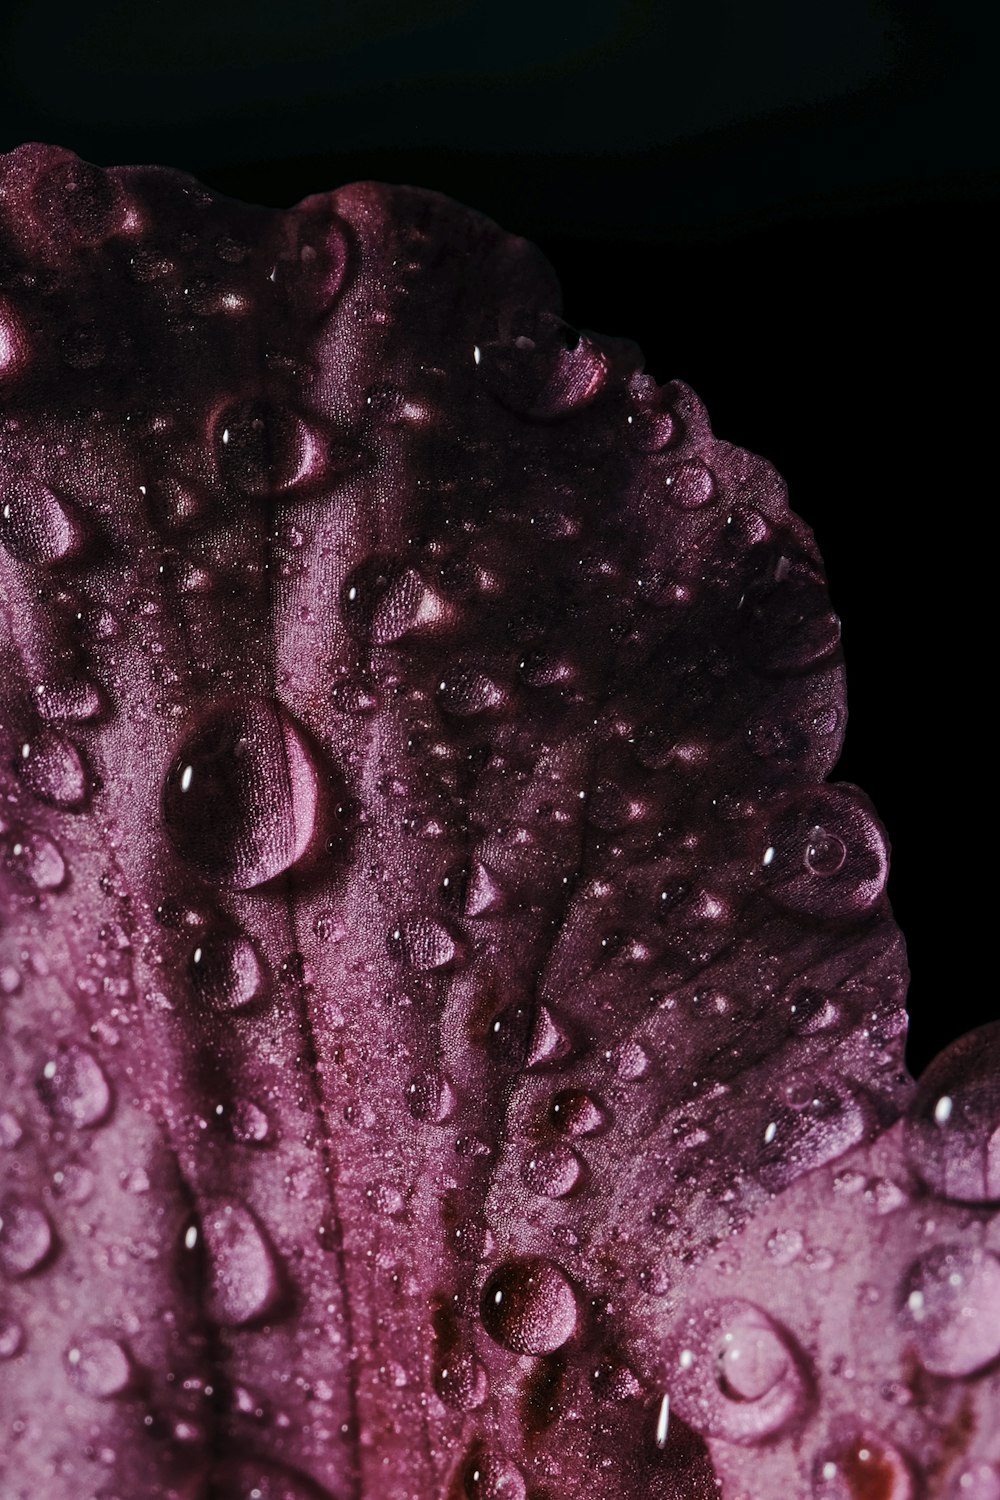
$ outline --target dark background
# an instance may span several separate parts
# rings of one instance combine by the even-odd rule
[[[788,479],[793,505],[816,530],[844,626],[852,718],[838,776],[860,782],[875,800],[895,848],[890,893],[912,957],[910,1065],[917,1071],[948,1038],[999,1013],[986,959],[994,933],[993,653],[985,638],[997,608],[991,536],[994,507],[991,301],[998,188],[994,8],[899,0],[504,0],[224,0],[138,8],[132,0],[7,0],[0,24],[0,148],[33,139],[59,143],[100,164],[156,162],[178,166],[229,195],[279,206],[358,177],[412,183],[445,191],[541,244],[561,274],[570,322],[638,340],[657,379],[684,377],[706,402],[718,434],[768,456]]]

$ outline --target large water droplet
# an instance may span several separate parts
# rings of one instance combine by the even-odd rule
[[[208,1259],[207,1311],[212,1320],[222,1325],[237,1327],[256,1322],[268,1316],[280,1304],[282,1288],[277,1257],[262,1228],[248,1208],[236,1199],[215,1198],[207,1205],[201,1220],[201,1230]]]
[[[417,571],[392,558],[377,555],[368,559],[349,573],[341,589],[341,606],[345,627],[351,636],[367,645],[386,645],[394,643],[414,632],[424,632],[443,625],[452,616],[452,611],[440,593],[429,585]]]
[[[472,1456],[467,1462],[463,1477],[464,1493],[468,1500],[525,1500],[527,1492],[525,1482],[519,1470],[508,1460],[496,1454],[480,1451]]]
[[[165,781],[162,799],[163,818],[168,834],[181,857],[223,886],[243,890],[260,886],[286,871],[302,857],[311,843],[317,820],[318,778],[314,759],[289,715],[276,704],[258,698],[217,710],[193,729],[173,759]]]
[[[263,401],[236,402],[225,408],[217,418],[215,432],[215,450],[220,471],[228,482],[244,494],[256,496],[287,489],[301,479],[308,469],[311,445],[307,431],[300,419],[288,409]]]
[[[0,481],[0,542],[10,554],[22,561],[35,565],[51,565],[70,557],[78,550],[83,538],[83,529],[73,511],[40,481],[26,476]]]
[[[438,970],[454,965],[460,956],[460,950],[455,938],[445,925],[429,917],[414,917],[402,921],[388,933],[387,944],[390,953],[418,971]]]
[[[521,1173],[527,1186],[538,1195],[555,1199],[565,1197],[579,1185],[583,1170],[581,1160],[569,1146],[560,1144],[549,1146],[541,1146],[534,1150],[525,1162]]]
[[[254,946],[244,937],[209,937],[196,946],[192,952],[189,969],[193,988],[199,1000],[213,1009],[224,1011],[239,1011],[260,1003],[266,996],[267,991],[264,973]]]
[[[857,915],[873,906],[884,890],[889,865],[884,837],[862,793],[846,784],[821,788],[786,805],[771,821],[762,842],[759,871],[773,900],[790,909],[823,918],[834,919]]]
[[[434,1375],[435,1390],[443,1402],[453,1410],[463,1412],[478,1409],[486,1399],[488,1388],[488,1380],[485,1368],[471,1353],[453,1349],[443,1358]]]
[[[755,1304],[734,1298],[711,1303],[686,1315],[677,1326],[667,1345],[668,1380],[672,1401],[681,1416],[701,1432],[731,1442],[754,1444],[786,1430],[804,1411],[808,1397],[803,1358],[790,1334]]]
[[[132,1383],[134,1368],[129,1353],[117,1339],[99,1334],[88,1334],[73,1344],[66,1352],[66,1361],[71,1380],[81,1392],[96,1399],[107,1399],[124,1394]]]
[[[98,1060],[87,1049],[69,1045],[58,1050],[44,1062],[36,1086],[40,1098],[54,1119],[77,1128],[92,1128],[107,1119],[111,1106],[111,1088]]]
[[[699,459],[695,458],[674,465],[662,476],[663,492],[668,504],[684,510],[696,509],[708,504],[716,497],[716,482],[711,470]]]
[[[940,1245],[918,1259],[907,1272],[900,1291],[900,1320],[904,1330],[912,1339],[922,1364],[933,1374],[956,1378],[972,1374],[1000,1356],[1000,1262],[991,1254],[973,1246]]]
[[[550,1121],[557,1129],[570,1136],[585,1136],[598,1134],[608,1127],[610,1118],[607,1110],[595,1097],[581,1090],[569,1089],[558,1092],[553,1098],[550,1108]]]
[[[455,1091],[448,1077],[439,1069],[435,1068],[417,1074],[410,1080],[406,1090],[406,1101],[410,1112],[415,1119],[432,1124],[442,1124],[448,1121],[454,1113],[457,1103]]]
[[[576,1296],[570,1281],[557,1265],[541,1256],[507,1261],[494,1271],[483,1289],[480,1306],[483,1327],[495,1342],[516,1353],[534,1355],[549,1354],[562,1347],[575,1334],[578,1317]]]
[[[74,810],[80,808],[86,800],[88,788],[86,772],[80,754],[70,741],[53,731],[44,731],[22,742],[15,764],[20,778],[36,797],[62,810]]]
[[[814,1461],[812,1487],[813,1500],[914,1500],[915,1492],[912,1467],[898,1448],[882,1436],[866,1430],[827,1447]]]
[[[7,1192],[0,1200],[0,1268],[11,1278],[25,1276],[41,1267],[53,1249],[54,1239],[50,1223],[43,1209],[30,1199],[13,1192]]]
[[[925,1184],[942,1197],[963,1202],[1000,1202],[1000,1022],[992,1022],[966,1035],[942,1052],[922,1075],[906,1121],[905,1140],[909,1161]]]

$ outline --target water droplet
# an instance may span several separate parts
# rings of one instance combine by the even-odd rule
[[[637,404],[626,418],[626,439],[630,447],[642,453],[655,453],[675,445],[680,439],[683,429],[680,420],[668,403],[672,393],[666,390],[654,390],[642,404]]]
[[[486,1399],[488,1388],[487,1370],[471,1355],[452,1349],[435,1371],[434,1383],[437,1393],[444,1404],[457,1411],[471,1411],[480,1407]]]
[[[429,917],[414,917],[402,921],[388,933],[387,947],[392,956],[400,959],[414,969],[420,971],[439,970],[454,965],[460,954],[456,940],[445,925]]]
[[[574,1334],[577,1328],[578,1312],[575,1292],[564,1272],[552,1262],[540,1256],[505,1262],[492,1273],[482,1292],[480,1310],[484,1328],[495,1342],[516,1353],[536,1355],[549,1354],[562,1347]]]
[[[101,716],[104,704],[100,693],[94,682],[86,678],[77,678],[69,681],[39,683],[35,689],[35,701],[39,712],[43,718],[51,722],[89,722]]]
[[[551,1198],[562,1198],[572,1192],[580,1182],[583,1170],[581,1160],[570,1147],[562,1144],[541,1146],[534,1150],[524,1164],[521,1174],[527,1186],[538,1195]]]
[[[211,1319],[224,1326],[238,1327],[257,1322],[273,1313],[280,1303],[282,1290],[277,1257],[262,1228],[248,1208],[235,1199],[215,1198],[207,1205],[200,1222],[209,1265],[206,1305]]]
[[[180,856],[224,887],[245,890],[265,884],[293,866],[308,850],[317,822],[318,776],[314,759],[289,715],[275,703],[253,698],[244,704],[218,709],[191,731],[173,760],[164,784],[162,810],[166,830]]]
[[[15,1357],[24,1346],[24,1331],[18,1320],[4,1310],[0,1308],[0,1360],[6,1360]]]
[[[406,1102],[411,1115],[419,1121],[434,1124],[443,1124],[451,1118],[457,1106],[456,1094],[448,1077],[439,1069],[434,1068],[415,1075],[406,1087]]]
[[[526,1500],[527,1490],[522,1474],[509,1460],[494,1454],[482,1451],[473,1455],[466,1464],[463,1481],[466,1500]]]
[[[110,1085],[97,1059],[87,1049],[68,1045],[50,1056],[44,1063],[36,1083],[37,1092],[47,1110],[56,1120],[77,1128],[91,1128],[102,1123],[109,1115],[112,1099]]]
[[[884,892],[888,866],[885,839],[862,793],[846,784],[821,788],[786,805],[770,822],[761,842],[760,874],[772,899],[786,908],[823,918],[833,919],[856,915],[871,908]]]
[[[941,1053],[922,1074],[906,1120],[905,1139],[908,1159],[921,1179],[932,1191],[947,1199],[972,1203],[1000,1201],[1000,1022],[992,1022],[967,1034]]]
[[[802,1233],[793,1227],[774,1230],[767,1239],[765,1247],[769,1255],[777,1265],[788,1265],[795,1261],[803,1252],[805,1245]]]
[[[368,645],[381,646],[396,643],[411,633],[428,631],[447,623],[453,613],[443,597],[424,580],[418,572],[393,558],[374,556],[358,566],[348,575],[341,589],[341,607],[345,628],[352,637]]]
[[[667,1345],[667,1366],[672,1402],[682,1417],[702,1433],[731,1442],[754,1444],[786,1430],[804,1411],[808,1397],[803,1357],[788,1332],[755,1304],[736,1298],[714,1302],[688,1314],[676,1328]]]
[[[532,338],[525,333],[509,340],[481,345],[478,369],[482,378],[501,403],[518,414],[542,421],[553,420],[571,414],[595,399],[605,385],[609,369],[608,357],[596,338],[582,333],[578,335],[557,317],[544,312],[536,321]]]
[[[947,1500],[1000,1500],[1000,1474],[992,1464],[973,1462],[963,1466],[960,1473],[956,1475],[948,1491]]]
[[[796,1098],[795,1103],[769,1104],[761,1135],[761,1145],[757,1162],[757,1174],[762,1184],[771,1191],[780,1191],[803,1174],[835,1160],[864,1140],[872,1121],[868,1103],[844,1082],[813,1083],[807,1097]]]
[[[15,1278],[27,1275],[41,1267],[48,1257],[54,1245],[52,1228],[44,1211],[34,1201],[10,1191],[0,1199],[0,1267],[8,1277]]]
[[[22,781],[37,798],[61,810],[77,810],[84,804],[87,796],[87,777],[80,754],[70,741],[51,731],[45,731],[21,743],[15,766]]]
[[[585,1136],[598,1134],[608,1126],[610,1117],[603,1105],[591,1095],[581,1090],[570,1089],[561,1091],[554,1096],[550,1108],[550,1119],[552,1124],[563,1133],[573,1136]]]
[[[43,566],[59,563],[77,552],[83,540],[83,529],[76,514],[46,486],[33,478],[25,476],[0,482],[0,542],[11,555],[26,563]]]
[[[445,712],[463,718],[497,710],[507,702],[507,694],[502,686],[485,673],[471,668],[458,668],[449,671],[438,680],[437,697]]]
[[[833,1443],[816,1458],[813,1467],[812,1500],[914,1500],[915,1492],[912,1468],[900,1451],[886,1439],[866,1430],[842,1441]]]
[[[271,1139],[271,1126],[268,1116],[259,1105],[249,1099],[238,1099],[233,1105],[231,1117],[231,1128],[234,1139],[245,1145],[264,1145]]]
[[[218,416],[215,426],[215,452],[220,471],[225,479],[239,491],[250,496],[259,496],[288,489],[304,476],[309,466],[312,444],[305,426],[293,412],[276,404],[262,401],[245,401],[227,406]]]
[[[695,458],[673,465],[662,477],[663,492],[668,503],[674,507],[688,510],[699,508],[711,502],[716,497],[716,482],[711,470],[699,459]]]
[[[467,885],[465,911],[466,917],[479,917],[492,915],[503,909],[505,902],[502,887],[494,874],[482,862],[476,861],[472,866]]]
[[[19,1145],[24,1136],[24,1131],[20,1121],[11,1111],[0,1111],[0,1148],[11,1149]]]
[[[192,984],[199,1000],[213,1009],[224,1011],[239,1011],[260,1003],[266,997],[267,989],[261,964],[254,946],[244,937],[218,937],[205,939],[193,949],[189,967]]]
[[[525,1064],[529,1068],[537,1069],[548,1066],[555,1066],[565,1060],[572,1050],[572,1041],[546,1005],[538,1005]]]
[[[90,1334],[77,1341],[66,1351],[66,1362],[73,1384],[84,1394],[97,1399],[108,1399],[124,1394],[132,1383],[134,1368],[129,1353],[117,1339],[97,1334]]]
[[[745,620],[744,649],[750,665],[762,673],[782,675],[802,672],[831,656],[840,644],[840,621],[832,609],[823,580],[811,572],[811,564],[793,563],[780,555],[772,564],[770,574],[747,588],[741,607]]]
[[[980,1248],[941,1244],[919,1258],[907,1272],[900,1291],[900,1320],[905,1332],[912,1338],[922,1365],[933,1374],[954,1378],[971,1375],[1000,1356],[1000,1261]]]

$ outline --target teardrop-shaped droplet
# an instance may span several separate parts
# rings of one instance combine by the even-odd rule
[[[934,1192],[947,1199],[973,1203],[1000,1201],[1000,1022],[992,1022],[967,1034],[942,1052],[923,1073],[907,1117],[905,1139],[909,1161],[924,1183]]]
[[[64,883],[67,873],[66,863],[57,844],[46,835],[22,829],[0,838],[0,858],[17,881],[40,892],[57,891]]]
[[[536,1069],[558,1065],[568,1057],[572,1049],[572,1043],[570,1037],[547,1006],[541,1004],[537,1008],[526,1060],[526,1067]]]
[[[583,1170],[581,1160],[569,1146],[561,1144],[540,1146],[531,1152],[522,1169],[522,1176],[527,1186],[538,1195],[555,1199],[564,1197],[573,1192],[580,1182]]]
[[[553,1098],[550,1108],[550,1121],[557,1129],[571,1136],[584,1136],[600,1134],[608,1126],[610,1117],[604,1105],[592,1095],[582,1090],[571,1089],[558,1092]]]
[[[266,996],[267,988],[261,962],[253,945],[244,937],[217,936],[208,937],[193,949],[189,967],[193,989],[200,1003],[218,1011],[240,1011],[259,1004]]]
[[[52,1251],[54,1239],[51,1225],[43,1209],[31,1199],[14,1192],[7,1192],[0,1200],[0,1267],[7,1276],[16,1278],[27,1275],[41,1267]]]
[[[36,565],[48,565],[58,563],[72,556],[79,548],[83,539],[83,530],[75,513],[46,486],[38,480],[25,476],[14,479],[8,476],[0,481],[0,542],[8,552],[21,561]]]
[[[70,741],[56,732],[45,730],[22,742],[15,765],[21,780],[38,799],[62,810],[78,810],[85,803],[88,790],[87,775],[80,753]]]
[[[886,1438],[866,1429],[827,1446],[814,1460],[812,1476],[812,1500],[915,1500],[916,1493],[911,1465],[898,1448]]]
[[[803,1358],[788,1332],[759,1307],[744,1300],[731,1297],[690,1311],[679,1321],[668,1342],[666,1354],[672,1403],[681,1416],[702,1433],[731,1442],[754,1444],[781,1433],[803,1413],[808,1397]]]
[[[900,1291],[900,1320],[905,1333],[911,1338],[921,1363],[930,1373],[952,1378],[969,1376],[1000,1357],[1000,1260],[976,1246],[939,1245],[921,1257],[908,1270]]]
[[[413,633],[422,633],[439,628],[451,619],[453,611],[438,590],[434,588],[415,570],[393,558],[377,555],[366,560],[349,573],[341,589],[341,609],[346,629],[353,638],[367,645],[382,646],[394,644]]]
[[[502,910],[505,904],[504,892],[497,877],[482,862],[476,861],[472,866],[466,892],[465,913],[466,917],[483,917],[492,915]]]
[[[109,1399],[124,1394],[130,1387],[134,1374],[134,1367],[129,1353],[120,1341],[108,1336],[91,1333],[74,1342],[66,1352],[66,1363],[72,1382],[82,1393],[96,1399]]]
[[[454,966],[461,955],[457,940],[444,924],[428,917],[413,917],[401,921],[388,935],[387,944],[390,953],[418,971],[432,971]]]
[[[415,1075],[407,1085],[406,1094],[407,1107],[415,1119],[432,1124],[444,1124],[451,1118],[457,1105],[457,1098],[452,1083],[440,1069],[434,1068]]]
[[[92,1128],[102,1123],[110,1113],[112,1098],[109,1082],[97,1059],[87,1049],[73,1045],[60,1049],[45,1060],[37,1080],[37,1091],[46,1108],[55,1120],[77,1128]]]
[[[200,1222],[208,1263],[208,1284],[206,1290],[206,1306],[211,1320],[224,1326],[237,1327],[256,1322],[274,1312],[281,1300],[281,1280],[277,1256],[258,1221],[245,1205],[233,1198],[215,1198],[207,1205]]]
[[[516,1353],[534,1355],[549,1354],[560,1348],[572,1338],[577,1329],[578,1309],[575,1291],[565,1273],[553,1262],[540,1256],[507,1261],[496,1269],[487,1281],[481,1296],[480,1311],[484,1328],[495,1342]]]
[[[466,1500],[526,1500],[527,1491],[523,1476],[514,1464],[502,1456],[486,1451],[477,1451],[468,1459],[463,1476],[463,1483]]]
[[[453,1410],[463,1412],[475,1410],[482,1406],[488,1393],[488,1377],[485,1369],[471,1352],[452,1349],[442,1359],[435,1371],[434,1380],[435,1389],[442,1402]]]
[[[308,850],[317,822],[318,776],[314,757],[288,714],[274,702],[252,699],[216,710],[192,730],[173,759],[165,781],[161,805],[166,829],[179,855],[223,887],[245,890],[267,883],[293,866]]]
[[[312,444],[304,424],[292,411],[270,402],[248,401],[235,403],[223,409],[216,421],[215,450],[220,472],[235,489],[246,495],[259,496],[288,489],[304,476],[309,467]]]
[[[41,716],[48,721],[81,723],[92,721],[100,716],[104,706],[100,692],[91,679],[79,677],[68,680],[39,683],[35,689],[35,702]]]

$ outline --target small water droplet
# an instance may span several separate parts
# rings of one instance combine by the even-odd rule
[[[382,646],[396,643],[412,633],[422,633],[442,626],[452,618],[452,611],[440,593],[426,582],[418,572],[395,559],[383,556],[374,556],[359,565],[346,578],[341,590],[341,607],[345,628],[353,638],[370,646]]]
[[[101,1066],[91,1052],[81,1047],[67,1046],[50,1055],[44,1062],[36,1083],[37,1092],[47,1110],[56,1120],[77,1128],[92,1128],[102,1123],[110,1113],[112,1099],[110,1086]]]
[[[317,820],[318,778],[315,760],[289,715],[275,703],[252,698],[245,703],[217,709],[190,732],[172,762],[164,784],[162,809],[165,826],[178,855],[223,886],[243,890],[255,888],[277,877],[298,862],[311,844]]]
[[[4,1310],[0,1309],[0,1360],[5,1360],[13,1358],[20,1352],[24,1345],[24,1334],[22,1326],[18,1320]]]
[[[11,1279],[27,1275],[41,1267],[52,1251],[54,1240],[52,1229],[47,1216],[40,1206],[28,1198],[13,1192],[7,1192],[0,1200],[0,1267]]]
[[[129,1353],[117,1339],[99,1334],[88,1334],[73,1344],[66,1352],[66,1361],[71,1380],[82,1393],[96,1399],[108,1399],[124,1394],[132,1383],[134,1368]]]
[[[466,1464],[463,1481],[466,1500],[526,1500],[527,1491],[524,1479],[519,1470],[507,1459],[492,1453],[481,1451],[473,1455]]]
[[[436,1391],[442,1401],[453,1410],[463,1412],[478,1409],[485,1401],[488,1391],[488,1380],[486,1370],[473,1355],[452,1349],[442,1360],[435,1372],[434,1381]]]
[[[19,560],[37,566],[46,566],[59,563],[73,556],[80,548],[83,538],[83,529],[75,512],[43,483],[26,475],[0,482],[0,542],[8,552]]]
[[[610,1118],[606,1109],[595,1097],[581,1090],[570,1089],[561,1091],[554,1096],[550,1108],[550,1121],[557,1129],[570,1136],[585,1136],[598,1134],[608,1126]]]
[[[87,777],[81,756],[73,744],[62,736],[52,731],[44,731],[22,742],[15,764],[19,777],[37,798],[61,810],[77,810],[84,804],[87,796]]]
[[[266,997],[267,989],[264,974],[255,948],[246,937],[223,937],[205,938],[193,949],[189,967],[192,984],[199,1001],[218,1011],[239,1011],[258,1004]]]
[[[532,1069],[556,1066],[568,1057],[572,1049],[571,1039],[547,1006],[539,1005],[536,1011],[525,1066]]]
[[[667,1343],[667,1358],[672,1402],[682,1417],[702,1433],[731,1442],[754,1444],[786,1430],[803,1413],[808,1397],[803,1356],[788,1333],[761,1308],[740,1298],[717,1301],[686,1314]]]
[[[581,1160],[569,1146],[560,1144],[549,1146],[541,1146],[531,1152],[522,1169],[522,1176],[527,1186],[538,1195],[551,1198],[562,1198],[571,1193],[580,1183],[583,1170]]]
[[[961,1202],[978,1203],[1000,1201],[1000,1022],[992,1022],[965,1035],[940,1054],[922,1074],[905,1123],[905,1143],[909,1161],[923,1182],[941,1197]]]
[[[247,1099],[237,1099],[233,1106],[231,1116],[231,1128],[233,1136],[240,1144],[259,1146],[267,1144],[271,1138],[271,1123],[265,1111],[254,1101]]]
[[[68,681],[46,682],[38,684],[35,689],[35,702],[41,716],[49,722],[71,722],[76,723],[91,722],[101,716],[104,705],[100,692],[93,682],[86,678],[76,678]]]
[[[1000,1500],[1000,1474],[995,1466],[989,1463],[973,1462],[962,1466],[960,1473],[956,1475],[948,1491],[947,1500]]]
[[[571,1339],[577,1328],[578,1310],[575,1292],[564,1272],[553,1262],[540,1256],[507,1261],[496,1269],[488,1279],[481,1296],[480,1311],[484,1328],[495,1342],[516,1353],[536,1355],[553,1353]]]
[[[233,1198],[215,1198],[207,1204],[201,1219],[201,1230],[209,1265],[206,1301],[209,1317],[223,1326],[238,1327],[257,1322],[273,1313],[280,1303],[282,1290],[277,1257],[258,1221],[245,1205]]]
[[[882,833],[862,793],[846,785],[824,787],[791,802],[771,821],[761,839],[761,854],[773,849],[771,857],[758,860],[758,868],[771,898],[786,908],[822,918],[833,919],[856,915],[872,907],[883,894],[888,870],[887,850]]]
[[[672,506],[686,510],[697,509],[710,503],[716,497],[717,489],[714,474],[702,460],[695,458],[674,465],[662,475],[663,492],[668,503]]]
[[[810,831],[804,854],[805,866],[815,875],[826,877],[836,874],[842,867],[846,858],[846,847],[840,838],[821,827],[817,826]]]
[[[903,1329],[912,1339],[922,1364],[933,1374],[956,1378],[973,1374],[1000,1356],[1000,1261],[980,1248],[941,1244],[917,1260],[906,1273],[900,1292],[900,1319]]]
[[[457,1106],[457,1098],[450,1080],[439,1068],[427,1070],[414,1076],[407,1085],[406,1092],[407,1107],[414,1118],[420,1121],[433,1124],[443,1124],[451,1118]]]
[[[460,951],[455,938],[445,925],[429,917],[416,917],[403,920],[389,932],[387,939],[388,952],[418,971],[433,971],[453,966],[460,957]]]

